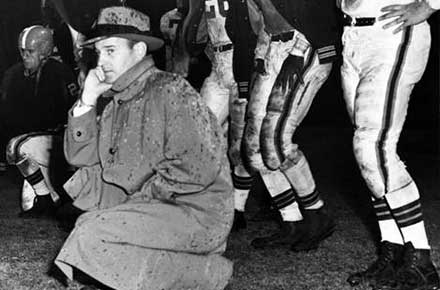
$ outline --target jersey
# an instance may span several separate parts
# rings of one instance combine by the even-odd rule
[[[2,84],[1,109],[1,117],[2,133],[6,142],[11,138],[18,135],[35,131],[42,131],[55,128],[66,123],[68,110],[73,104],[77,97],[78,91],[78,87],[72,70],[66,65],[49,57],[38,72],[30,76],[24,76],[24,67],[22,63],[18,63],[7,70],[4,76]]]
[[[224,45],[231,42],[225,28],[225,22],[228,10],[229,10],[229,5],[228,1],[224,0],[205,0],[205,9],[206,25],[208,36],[210,41],[214,47],[221,45]]]

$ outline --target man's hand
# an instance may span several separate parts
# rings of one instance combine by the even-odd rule
[[[264,60],[260,58],[256,59],[255,58],[254,65],[254,72],[264,75],[266,73],[265,68]]]
[[[84,82],[84,87],[83,92],[81,98],[83,102],[88,105],[96,105],[97,100],[100,95],[112,87],[112,84],[106,83],[105,80],[105,75],[101,67],[97,67],[90,70]]]
[[[430,17],[436,10],[431,8],[425,1],[417,1],[419,2],[414,2],[404,5],[390,5],[382,8],[381,11],[385,13],[379,17],[380,21],[388,19],[395,18],[394,20],[388,23],[383,26],[384,29],[389,29],[387,28],[398,26],[393,32],[395,34],[401,31],[407,27],[418,24],[424,21]]]
[[[299,82],[303,84],[304,82],[302,78],[302,70],[304,66],[304,57],[293,55],[289,55],[285,60],[283,64],[280,72],[278,77],[278,81],[281,85],[284,92],[290,87],[292,87],[295,80],[295,75]]]

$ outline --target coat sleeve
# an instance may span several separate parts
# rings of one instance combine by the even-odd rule
[[[175,82],[169,85],[165,90],[165,122],[164,159],[155,166],[154,170],[155,174],[146,185],[152,196],[157,199],[170,199],[178,195],[199,193],[205,190],[214,183],[221,170],[226,155],[225,150],[224,138],[220,131],[217,121],[201,99],[200,95],[183,79],[178,78]]]
[[[79,167],[96,165],[99,161],[98,152],[97,148],[98,132],[97,118],[95,108],[79,116],[75,117],[73,115],[73,109],[76,105],[76,103],[68,113],[68,122],[64,137],[64,153],[67,161],[74,166]]]

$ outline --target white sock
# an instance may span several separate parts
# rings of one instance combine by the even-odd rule
[[[291,187],[289,182],[285,176],[281,171],[277,170],[278,171],[272,171],[262,172],[261,176],[276,208],[278,209],[282,217],[283,221],[299,221],[303,219],[299,206],[297,202],[292,188]]]
[[[403,245],[404,243],[402,235],[392,214],[387,202],[386,202],[385,198],[376,199],[372,198],[372,202],[375,213],[377,218],[380,231],[381,235],[381,241],[386,241],[391,242],[397,244]]]
[[[418,190],[414,182],[412,182],[407,185],[395,191],[387,193],[385,196],[391,210],[393,216],[402,234],[404,242],[411,242],[416,249],[430,249],[430,248],[423,220],[423,215]]]
[[[245,211],[245,207],[247,199],[249,194],[249,190],[245,189],[245,190],[234,188],[234,192],[233,190],[234,196],[234,205],[236,210],[243,212]]]
[[[232,178],[234,189],[233,193],[234,195],[234,206],[236,210],[243,212],[245,211],[245,207],[249,193],[251,187],[253,182],[253,177],[246,171],[242,165],[240,165],[235,167],[232,174]]]
[[[29,183],[34,190],[36,195],[46,195],[50,194],[50,190],[45,181],[44,176],[38,164],[32,160],[29,159],[25,159],[17,163],[17,167],[24,177]]]

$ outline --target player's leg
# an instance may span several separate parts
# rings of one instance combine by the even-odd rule
[[[285,42],[271,42],[265,58],[265,65],[266,69],[264,74],[257,74],[255,80],[251,89],[250,98],[246,115],[246,126],[244,136],[245,147],[244,145],[245,153],[249,161],[249,165],[253,171],[257,172],[261,169],[265,169],[266,167],[262,159],[261,153],[260,140],[261,129],[266,112],[267,105],[273,86],[281,68],[282,64],[287,56],[289,51],[293,45],[293,40]]]
[[[392,277],[395,273],[395,263],[400,259],[403,248],[403,240],[396,222],[384,197],[386,191],[383,176],[380,170],[382,162],[378,153],[382,149],[378,142],[385,127],[385,117],[389,82],[392,77],[398,53],[398,44],[389,44],[387,50],[381,49],[377,43],[368,42],[360,37],[352,44],[346,44],[347,48],[344,54],[344,59],[352,56],[351,61],[357,65],[357,69],[362,79],[357,88],[353,106],[353,119],[355,130],[353,141],[354,152],[362,175],[373,195],[373,206],[378,218],[378,223],[381,234],[381,243],[377,260],[369,266],[366,270],[352,274],[347,280],[351,285],[364,284],[374,284],[387,275]],[[357,29],[357,35],[364,33],[367,40],[370,35],[368,31]]]
[[[306,231],[301,212],[293,190],[289,182],[283,173],[279,170],[266,170],[260,170],[261,177],[271,197],[272,206],[279,211],[281,220],[279,220],[279,229],[274,233],[266,236],[255,238],[250,244],[256,248],[285,247],[289,247],[301,241],[305,236]]]
[[[214,52],[212,58],[212,69],[210,75],[205,79],[200,92],[202,97],[208,106],[217,118],[220,124],[224,127],[229,115],[230,100],[238,94],[238,89],[233,77],[232,68],[232,58],[233,50],[229,49],[228,51]]]
[[[22,194],[23,210],[21,216],[25,218],[31,218],[43,216],[49,216],[53,214],[54,206],[54,201],[58,200],[59,196],[54,189],[50,180],[50,167],[53,156],[51,152],[55,151],[54,148],[62,146],[62,137],[45,133],[31,133],[18,136],[14,138],[9,142],[7,150],[7,158],[9,163],[16,166],[32,189],[30,191],[28,186],[24,186]]]
[[[426,22],[406,30],[403,34],[403,41],[408,43],[406,48],[401,47],[399,51],[399,57],[402,61],[400,72],[395,78],[391,79],[388,95],[393,96],[388,99],[387,107],[385,121],[386,132],[382,133],[378,142],[381,146],[379,153],[381,161],[381,168],[385,186],[385,199],[389,207],[391,214],[396,222],[403,239],[404,245],[403,261],[398,267],[396,279],[402,289],[440,289],[440,280],[430,256],[431,249],[425,229],[419,190],[397,154],[396,148],[407,112],[408,104],[413,87],[421,78],[425,69],[428,58],[430,46],[430,31]],[[377,289],[387,289],[390,283],[384,283],[385,284]],[[393,79],[397,85],[391,87]],[[396,284],[395,280],[390,284]]]
[[[246,203],[253,180],[253,178],[248,172],[244,166],[241,154],[241,143],[245,125],[245,117],[247,102],[246,98],[239,98],[238,90],[232,72],[232,60],[233,50],[229,49],[225,51],[217,51],[213,53],[212,58],[213,64],[210,76],[206,78],[201,89],[201,94],[208,106],[213,112],[224,129],[229,132],[229,148],[228,152],[232,167],[232,178],[234,187],[235,213],[234,221],[232,230],[236,231],[246,227],[246,222],[244,214]],[[228,116],[230,123],[228,127]]]
[[[298,195],[298,201],[302,208],[307,229],[301,242],[292,245],[292,249],[298,251],[309,250],[317,247],[319,243],[333,232],[335,226],[333,221],[323,211],[324,204],[316,187],[315,182],[306,159],[296,144],[292,143],[293,134],[306,115],[317,92],[329,76],[331,69],[331,64],[320,64],[317,54],[310,48],[306,53],[304,69],[302,73],[303,83],[296,81],[291,90],[285,91],[281,88],[281,84],[276,82],[269,98],[266,115],[263,122],[261,142],[262,154],[265,164],[272,169],[281,169]]]
[[[237,231],[246,228],[247,224],[246,219],[244,213],[246,204],[249,194],[251,188],[254,180],[253,176],[249,174],[243,164],[239,164],[233,167],[232,174],[234,201],[235,213],[233,226],[231,231]]]
[[[298,88],[292,96],[288,103],[288,110],[284,111],[285,117],[281,118],[282,125],[279,127],[278,134],[280,147],[286,160],[282,166],[282,170],[291,183],[296,192],[307,227],[307,233],[305,238],[298,244],[293,246],[291,250],[300,251],[313,249],[318,247],[319,243],[333,233],[335,226],[333,219],[329,217],[325,210],[324,202],[321,197],[320,193],[315,184],[314,178],[309,166],[306,158],[298,148],[296,144],[292,143],[293,134],[306,115],[314,98],[318,91],[327,79],[330,73],[332,65],[328,63],[326,64],[320,64],[316,56],[305,69],[303,74],[304,84],[298,84]]]
[[[234,189],[234,199],[235,213],[234,222],[232,230],[235,231],[246,227],[246,220],[244,214],[247,199],[252,185],[253,179],[244,165],[242,153],[242,139],[245,126],[245,118],[247,102],[246,98],[239,98],[235,97],[232,101],[230,110],[229,143],[228,153],[232,168],[232,178]]]
[[[417,187],[396,153],[396,148],[405,118],[410,94],[414,85],[420,78],[424,70],[430,46],[424,41],[429,40],[429,29],[427,34],[422,32],[424,39],[417,39],[412,28],[400,35],[400,39],[398,45],[385,41],[382,45],[372,44],[371,49],[367,51],[370,57],[363,63],[363,81],[359,86],[355,103],[356,112],[355,117],[356,132],[353,141],[355,155],[363,176],[375,199],[374,206],[377,216],[382,239],[378,260],[365,271],[349,276],[349,282],[354,285],[364,281],[376,285],[377,289],[387,289],[395,284],[397,275],[403,276],[405,281],[405,270],[417,268],[417,273],[412,273],[410,279],[415,278],[419,279],[418,283],[426,285],[432,282],[438,284],[438,277],[429,258],[429,246],[426,236]],[[406,254],[402,257],[405,242],[412,242],[405,247],[410,254]],[[404,262],[405,255],[413,257]],[[364,42],[361,46],[369,48],[368,44]]]
[[[387,54],[390,50],[381,49],[379,44],[366,40],[371,39],[368,29],[352,28],[346,28],[343,37],[344,48],[343,53],[343,64],[341,68],[342,85],[348,113],[356,129],[355,136],[353,141],[358,162],[361,168],[367,164],[371,170],[362,170],[365,178],[375,172],[374,177],[377,184],[381,184],[377,171],[378,164],[374,159],[376,152],[375,142],[380,127],[377,123],[374,127],[372,122],[379,123],[382,118],[380,108],[383,108],[383,100],[386,93],[387,81],[382,82],[381,80],[387,80],[391,72],[391,66],[385,70],[380,63],[393,56]],[[401,256],[403,241],[396,223],[385,200],[372,197],[373,207],[377,217],[382,239],[377,260],[365,270],[351,274],[347,280],[352,286],[360,284],[375,284],[381,277],[395,275],[394,262]],[[369,60],[370,77],[366,78],[363,68]],[[379,61],[378,67],[373,69],[372,63],[376,57]],[[364,120],[368,120],[368,125],[358,124]],[[372,160],[361,159],[362,155]],[[359,135],[369,136],[360,139]]]

